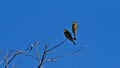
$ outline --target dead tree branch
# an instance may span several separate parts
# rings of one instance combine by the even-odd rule
[[[83,51],[84,50],[86,50],[84,49],[90,47],[88,45],[86,46],[86,45],[81,48],[75,51],[68,53],[56,56],[52,58],[45,60],[43,61],[46,62],[54,62],[58,59],[63,57],[75,55]]]
[[[38,68],[42,68],[41,67],[46,56],[47,51],[46,51],[48,47],[48,45],[46,45],[44,49],[44,52],[43,52],[41,61],[39,65],[38,64]]]
[[[47,55],[53,53],[51,52],[58,49],[56,48],[59,48],[62,44],[66,42],[67,39],[63,40],[62,42],[55,46],[50,47],[52,48],[48,47],[51,45],[49,44],[45,45],[43,52],[41,52],[42,54],[41,56],[38,48],[39,46],[38,47],[39,43],[40,42],[34,41],[34,43],[29,46],[28,49],[24,50],[19,50],[13,51],[12,49],[9,53],[8,52],[4,58],[4,59],[5,60],[1,60],[0,64],[4,61],[5,61],[5,68],[8,68],[8,66],[18,55],[22,55],[30,57],[34,59],[35,60],[39,61],[39,63],[37,67],[38,68],[42,68],[43,63],[48,62],[54,62],[58,59],[64,57],[78,54],[79,53],[84,50],[84,49],[88,47],[87,45],[86,47],[86,45],[81,48],[77,50],[75,50],[72,52],[60,55],[58,55],[48,59],[44,59],[47,57],[45,56],[49,56]],[[35,53],[36,54],[31,54],[31,51],[34,51]],[[17,67],[16,66],[15,67],[13,63],[13,68]],[[36,48],[33,50],[31,49]]]
[[[66,42],[67,39],[65,39],[65,40],[58,44],[59,45],[54,46],[48,50],[46,51],[49,52],[59,47],[65,42]]]

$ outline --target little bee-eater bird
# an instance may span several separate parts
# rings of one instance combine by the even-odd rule
[[[66,38],[73,42],[74,45],[76,45],[76,44],[73,39],[71,33],[66,29],[64,29],[64,34]]]
[[[77,24],[74,20],[72,26],[72,31],[74,36],[74,40],[76,40],[76,36]]]

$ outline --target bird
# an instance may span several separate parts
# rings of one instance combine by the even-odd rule
[[[73,39],[71,33],[66,29],[64,29],[64,34],[66,38],[73,42],[74,45],[76,45],[76,44]]]
[[[76,36],[77,24],[74,20],[72,26],[72,30],[74,37],[73,39],[76,40]]]

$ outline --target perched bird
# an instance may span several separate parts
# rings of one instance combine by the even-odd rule
[[[76,40],[76,36],[77,24],[74,20],[72,26],[72,31],[74,36],[74,40]]]
[[[76,44],[73,39],[71,33],[66,29],[64,29],[64,34],[66,38],[73,42],[74,45],[76,45]]]

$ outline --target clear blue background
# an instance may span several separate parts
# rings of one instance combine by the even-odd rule
[[[55,62],[51,63],[46,63],[44,64],[44,68],[120,68],[120,16],[120,9],[119,0],[0,0],[0,49],[5,49],[3,48],[16,50],[19,49],[25,49],[28,45],[28,44],[33,42],[33,40],[38,40],[41,42],[45,40],[48,40],[44,43],[49,43],[53,45],[60,43],[61,41],[65,39],[63,32],[63,29],[66,28],[70,31],[71,31],[71,26],[73,21],[76,21],[79,26],[79,28],[78,26],[76,46],[72,46],[74,45],[69,41],[65,42],[62,47],[58,49],[57,54],[65,52],[70,52],[73,50],[78,49],[87,44],[88,44],[92,45],[83,52],[87,53],[84,55],[78,54],[80,55],[66,57],[59,59]],[[20,68],[33,68],[36,64],[37,66],[37,61],[33,61],[33,60],[28,58],[24,58],[24,56],[20,56],[15,59],[15,61],[19,59],[17,58],[22,58],[22,63],[17,67]],[[3,63],[2,65],[1,63],[0,68],[3,68]],[[16,64],[18,63],[16,62],[11,62]]]

